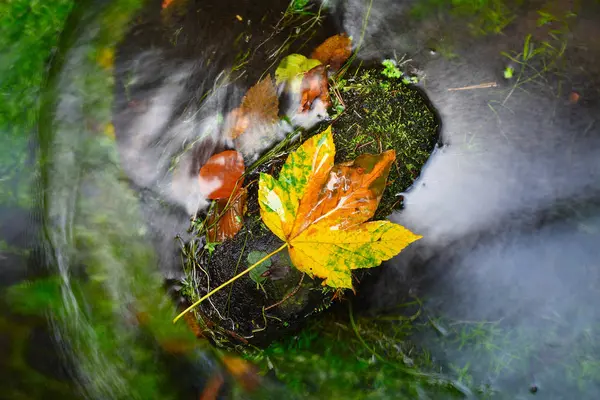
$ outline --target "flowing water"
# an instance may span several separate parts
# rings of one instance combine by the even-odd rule
[[[404,209],[390,218],[425,237],[363,280],[353,303],[364,315],[379,315],[416,297],[422,300],[425,327],[413,339],[444,367],[442,373],[468,387],[467,396],[479,397],[473,389],[479,387],[492,398],[596,399],[600,394],[600,264],[600,113],[599,2],[532,1],[509,10],[490,0],[485,13],[461,8],[449,14],[435,1],[350,0],[327,3],[325,26],[311,28],[317,37],[343,30],[362,43],[358,58],[377,62],[390,57],[421,79],[418,84],[440,114],[442,141],[413,187],[404,196]],[[163,282],[181,278],[177,236],[186,237],[190,214],[204,201],[188,175],[173,176],[168,162],[176,151],[220,122],[214,115],[231,107],[270,64],[269,45],[249,59],[247,72],[221,88],[219,81],[240,59],[231,42],[261,43],[269,38],[269,21],[277,21],[288,2],[188,2],[185,14],[166,16],[159,1],[117,0],[79,3],[68,18],[48,74],[35,133],[11,142],[11,157],[3,157],[4,183],[0,220],[3,243],[0,274],[2,289],[37,277],[39,298],[9,289],[0,322],[0,352],[7,353],[0,372],[14,383],[5,392],[6,398],[190,398],[218,368],[214,349],[197,341],[185,325],[170,324],[176,308]],[[202,150],[208,155],[227,144],[213,136]],[[265,380],[266,399],[283,388]],[[248,152],[259,152],[262,146],[248,139]],[[197,106],[209,88],[214,88],[202,108]],[[118,133],[124,130],[131,133],[125,141]],[[317,112],[304,124],[321,119]],[[33,315],[41,309],[46,319]]]

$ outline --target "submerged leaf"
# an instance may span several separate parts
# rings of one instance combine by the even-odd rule
[[[245,111],[256,113],[266,120],[276,121],[278,117],[278,99],[275,86],[270,75],[269,75],[250,88],[247,92],[242,101],[241,106]]]
[[[279,106],[279,102],[275,87],[270,75],[250,88],[242,100],[241,106],[231,111],[229,118],[234,121],[230,134],[230,138],[234,139],[244,133],[249,127],[251,120],[255,120],[259,123],[273,123],[278,120]]]
[[[98,64],[103,68],[109,70],[114,67],[115,54],[113,48],[101,48],[98,52],[96,59]]]
[[[327,39],[312,52],[311,58],[319,60],[323,65],[330,65],[333,70],[339,69],[346,61],[350,56],[352,52],[351,39],[347,34],[343,33],[331,37]]]
[[[216,200],[216,204],[210,210],[207,217],[208,230],[207,235],[210,242],[222,242],[235,236],[243,226],[243,219],[247,209],[247,188],[240,188],[231,198],[227,198]]]
[[[339,288],[352,288],[351,269],[375,267],[399,253],[406,246],[421,237],[401,226],[387,221],[365,222],[373,216],[385,187],[390,167],[395,159],[395,153],[390,151],[377,155],[364,155],[349,163],[333,165],[335,151],[331,127],[322,133],[314,136],[288,156],[277,180],[268,174],[261,174],[259,184],[259,202],[263,221],[276,236],[288,243],[290,257],[294,266],[301,271],[325,279],[324,284]]]
[[[271,266],[272,263],[270,259],[266,259],[261,263],[254,269],[249,273],[249,277],[258,284],[260,284],[267,280],[267,277],[262,276]],[[248,254],[247,259],[248,265],[252,265],[256,263],[265,257],[268,253],[261,251],[253,251]]]
[[[302,79],[304,73],[321,64],[321,62],[313,59],[309,59],[302,55],[298,54],[291,54],[282,59],[275,72],[276,84],[284,83],[288,83],[292,92],[299,92]]]
[[[331,105],[329,93],[326,69],[325,65],[319,65],[306,72],[303,78],[301,86],[301,95],[300,112],[305,112],[311,109],[313,103],[318,97],[323,103],[326,109]]]
[[[224,199],[229,198],[236,188],[242,184],[238,181],[245,171],[244,161],[242,155],[238,152],[234,150],[227,150],[211,156],[208,160],[202,167],[199,172],[200,184],[204,187],[209,187],[209,192],[205,195],[209,199]]]

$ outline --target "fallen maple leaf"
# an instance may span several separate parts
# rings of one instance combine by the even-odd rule
[[[328,80],[325,65],[319,65],[306,72],[301,83],[301,93],[300,112],[305,112],[311,109],[312,104],[316,98],[320,98],[326,108],[328,108],[331,104],[328,87]]]
[[[288,156],[277,180],[268,174],[261,173],[259,183],[259,202],[263,221],[275,235],[287,243],[291,260],[294,266],[301,271],[325,279],[323,283],[336,288],[352,288],[351,269],[374,267],[396,255],[409,244],[421,237],[401,226],[387,221],[366,222],[375,212],[385,187],[390,166],[395,158],[395,153],[390,151],[377,155],[364,155],[349,163],[333,165],[335,150],[330,126],[326,131],[314,136]]]
[[[244,133],[250,124],[251,120],[255,120],[259,123],[273,123],[278,120],[279,106],[279,102],[275,86],[270,75],[269,75],[250,88],[246,93],[239,107],[231,111],[228,118],[233,121],[233,127],[230,132],[230,136],[233,140]]]
[[[323,278],[323,284],[336,288],[352,288],[352,269],[376,267],[383,261],[390,259],[411,243],[422,237],[401,226],[387,221],[367,221],[373,217],[385,188],[390,167],[395,159],[395,151],[388,151],[377,155],[365,154],[350,162],[334,165],[335,150],[332,133],[330,128],[307,140],[296,150],[289,155],[279,174],[278,179],[264,173],[260,173],[258,198],[262,220],[269,229],[285,243],[238,274],[209,292],[174,318],[174,323],[188,312],[218,291],[259,267],[263,262],[287,247],[292,264],[302,272]]]
[[[210,242],[222,242],[235,236],[243,226],[243,218],[246,212],[247,196],[247,188],[240,188],[235,194],[228,198],[216,200],[216,204],[211,208],[207,216],[207,222],[208,226],[207,235]]]
[[[325,65],[330,65],[333,70],[339,69],[346,61],[350,56],[352,52],[351,39],[347,34],[343,33],[331,37],[327,39],[313,51],[310,58],[318,60]]]
[[[244,161],[242,155],[238,152],[234,150],[227,150],[214,155],[208,159],[206,163],[202,166],[199,172],[199,178],[202,186],[210,186],[211,191],[205,195],[209,199],[227,199],[241,183],[238,181],[245,171]]]
[[[304,73],[321,64],[320,61],[313,59],[309,59],[302,55],[298,54],[291,54],[282,59],[275,72],[275,76],[276,84],[285,83],[289,85],[290,91],[297,93],[300,89]]]

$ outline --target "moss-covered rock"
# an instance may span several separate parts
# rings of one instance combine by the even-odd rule
[[[438,140],[439,121],[432,107],[420,90],[413,86],[405,84],[401,78],[388,78],[382,74],[383,68],[369,68],[347,73],[351,78],[338,82],[339,92],[345,105],[345,110],[334,122],[336,152],[336,162],[351,160],[364,153],[379,153],[386,150],[395,149],[397,157],[395,164],[390,171],[388,185],[375,216],[376,219],[386,218],[393,211],[402,207],[401,193],[408,189],[417,178],[423,166],[428,159]]]
[[[337,82],[346,109],[333,123],[336,148],[336,162],[349,161],[363,153],[379,153],[392,148],[397,152],[397,160],[390,173],[389,183],[375,217],[384,218],[402,205],[400,194],[413,183],[434,147],[438,137],[438,120],[424,96],[416,89],[398,79],[384,77],[377,68],[359,70],[353,79]],[[213,341],[224,346],[251,344],[263,346],[304,324],[307,316],[317,313],[330,305],[333,294],[331,289],[321,286],[321,280],[305,277],[293,267],[286,250],[271,258],[268,266],[260,267],[261,274],[245,275],[230,286],[217,292],[194,311]],[[285,157],[278,157],[267,162],[247,177],[246,182],[249,186],[248,211],[243,228],[234,238],[219,245],[203,245],[203,238],[197,238],[184,247],[186,259],[185,267],[188,278],[184,285],[184,295],[192,302],[253,264],[256,260],[281,246],[281,240],[271,233],[261,220],[257,198],[258,170],[277,175]],[[309,131],[299,142],[322,130],[322,125]],[[292,143],[286,150],[291,151]]]

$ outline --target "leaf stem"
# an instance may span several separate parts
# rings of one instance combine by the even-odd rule
[[[173,323],[175,323],[182,317],[205,300],[221,289],[232,283],[255,268],[263,262],[284,249],[288,247],[288,243],[284,243],[281,247],[270,253],[254,264],[224,283],[220,285],[201,298],[178,315],[174,318]]]

